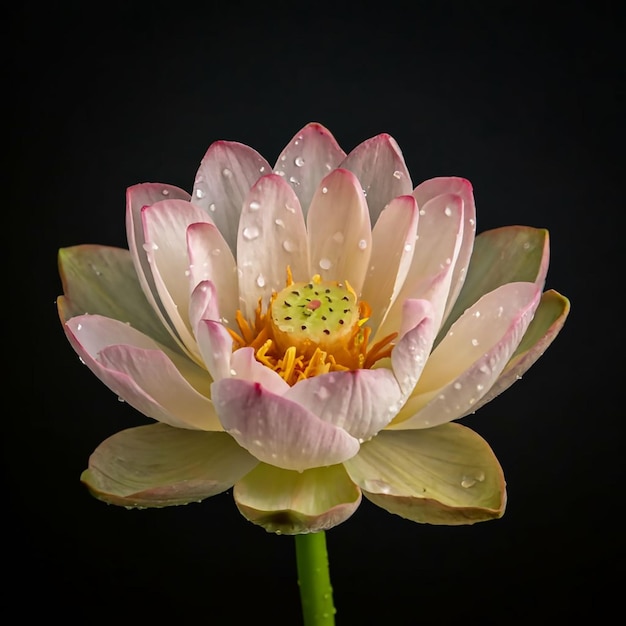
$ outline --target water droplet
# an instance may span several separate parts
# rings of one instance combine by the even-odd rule
[[[361,239],[358,243],[358,246],[360,250],[365,250],[367,247],[367,242],[365,239]]]
[[[471,341],[471,342],[473,346],[477,346],[479,345],[479,341],[475,338],[474,337]]]
[[[299,156],[295,158],[294,163],[297,167],[301,167],[303,166],[305,161],[304,160],[301,156]]]
[[[335,232],[332,238],[337,243],[343,243],[344,239],[344,235],[342,232],[338,231],[336,232]]]
[[[265,171],[265,166],[261,166],[259,169],[259,172],[262,173]]]
[[[221,253],[221,249],[217,248],[216,248],[212,250],[212,254],[213,256],[217,256]]]
[[[204,181],[204,176],[201,174],[197,174],[197,175],[195,179],[194,183],[200,183]]]
[[[475,220],[474,218],[470,218],[469,220],[469,224],[472,226],[476,225],[475,224]]]
[[[168,189],[163,189],[161,193],[162,193],[163,196],[168,196],[170,192],[169,191]]]
[[[407,253],[408,252],[412,249],[412,245],[409,243],[407,243],[406,245],[405,243],[404,249]]]
[[[86,365],[86,363],[83,358],[79,356],[79,360],[81,364]]]
[[[125,402],[124,398],[123,398],[120,396],[117,397],[118,402],[124,403]]]
[[[450,216],[452,215],[452,209],[450,207],[446,207],[444,211],[444,214],[449,217]]]
[[[282,245],[285,251],[289,252],[293,252],[296,248],[295,244],[293,241],[289,240],[285,240]]]
[[[479,370],[481,373],[489,375],[491,372],[490,368],[485,364],[484,364],[479,367]]]
[[[451,257],[450,259],[449,257],[445,259],[445,261],[446,265],[450,265],[451,263]]]
[[[237,374],[236,370],[231,368],[230,371],[230,375],[232,376],[236,376]]]
[[[424,209],[420,209],[419,212],[420,216],[424,216],[426,213]]]
[[[263,445],[264,445],[262,441],[258,439],[254,439],[256,440],[253,440],[253,444],[259,447],[263,447]]]
[[[484,389],[484,385],[480,384],[477,384],[476,387],[477,391],[482,391]]]
[[[403,173],[397,170],[393,172],[393,176],[397,179],[401,179],[403,175]]]
[[[199,188],[197,188],[195,194],[198,199],[204,198],[206,194],[205,191]]]
[[[261,288],[265,286],[266,282],[264,276],[261,274],[259,274],[256,279],[256,282],[257,286]]]
[[[259,236],[260,232],[258,228],[253,226],[243,228],[242,234],[243,238],[249,241],[256,239]]]
[[[326,270],[330,269],[332,267],[332,263],[330,259],[326,258],[321,258],[319,262],[319,265],[321,269]]]
[[[226,168],[225,167],[222,171],[223,176],[227,178],[233,177],[232,176],[232,172],[230,169]]]
[[[322,187],[322,190],[321,190],[323,194],[326,194],[328,192],[328,188],[326,187]]]
[[[255,201],[253,201],[249,203],[249,207],[251,211],[255,211],[259,210],[260,206],[261,206],[259,202]]]
[[[503,313],[504,309],[503,306],[499,306],[497,310],[497,317],[501,317]]]
[[[77,326],[77,330],[80,331],[82,328],[82,324],[79,323]]]
[[[209,208],[210,211],[213,212],[216,210],[216,206],[215,203],[210,203],[208,208]]]
[[[296,213],[296,209],[293,207],[287,204],[285,204],[285,206],[286,210],[290,212],[295,214]]]
[[[285,176],[285,172],[277,169],[278,170],[274,170],[274,172],[275,174],[283,177]]]
[[[458,390],[462,388],[462,385],[459,381],[455,382],[453,386],[454,388],[454,389]]]
[[[528,250],[530,248],[530,244],[529,242],[525,242],[523,245],[523,249]]]
[[[146,252],[158,250],[158,245],[155,243],[150,244],[148,243],[144,243],[142,247]]]
[[[290,182],[294,185],[298,185],[301,183],[293,176],[292,175],[289,179],[289,183]]]
[[[464,488],[469,488],[473,487],[476,483],[477,482],[475,478],[465,475],[464,477],[463,475],[461,482],[461,486]]]
[[[184,273],[187,277],[191,275],[191,272],[188,268]]]
[[[480,317],[481,314],[479,310],[476,310],[473,315],[477,318]]]
[[[285,224],[283,220],[279,218],[278,218],[276,219],[275,220],[275,224],[280,227],[283,228],[285,227]]]

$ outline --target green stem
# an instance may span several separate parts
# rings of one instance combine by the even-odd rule
[[[298,579],[304,624],[304,626],[334,626],[336,609],[334,608],[325,533],[322,531],[315,533],[295,535]]]

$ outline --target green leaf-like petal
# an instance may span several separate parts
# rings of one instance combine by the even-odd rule
[[[60,317],[62,322],[81,314],[98,314],[127,323],[164,345],[180,353],[180,348],[163,325],[148,302],[141,288],[129,251],[124,249],[97,245],[80,245],[61,249],[59,253],[59,268],[63,284],[64,296],[59,297],[57,301]]]
[[[106,439],[91,455],[88,469],[83,472],[81,480],[94,496],[108,503],[134,508],[157,507],[185,504],[196,501],[221,493],[254,468],[258,461],[235,443],[233,439],[225,433],[196,431],[174,428],[161,423],[124,430]]]
[[[438,344],[458,318],[483,295],[507,283],[516,282],[531,282],[543,285],[547,271],[549,259],[549,237],[548,230],[522,226],[511,226],[485,231],[476,237],[465,282],[457,300],[440,332],[436,342]]]
[[[303,472],[285,470],[265,464],[260,464],[234,486],[234,498],[241,513],[249,520],[263,527],[269,532],[281,534],[300,534],[325,530],[337,525],[350,517],[359,505],[361,500],[361,493],[348,476],[342,465],[335,465],[307,470]]]
[[[481,437],[469,429],[458,424],[451,423],[429,429],[406,431],[385,431],[363,445],[358,455],[344,463],[348,473],[369,500],[390,512],[417,522],[450,525],[470,524],[503,516],[506,500],[505,483],[501,467],[489,446]]]

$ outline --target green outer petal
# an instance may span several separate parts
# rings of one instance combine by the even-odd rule
[[[83,472],[81,480],[95,497],[111,504],[121,505],[130,508],[161,507],[199,501],[227,490],[238,480],[255,467],[258,461],[243,449],[226,433],[204,432],[174,428],[163,424],[154,424],[124,430],[106,439],[91,455],[88,469]]]
[[[549,255],[549,236],[547,230],[523,226],[510,226],[483,232],[476,237],[466,279],[455,305],[440,331],[435,346],[439,343],[457,319],[482,296],[504,284],[512,282],[524,282],[543,283],[547,270]]]
[[[59,266],[65,297],[61,296],[57,301],[60,317],[62,322],[81,314],[98,314],[127,323],[164,345],[180,353],[180,349],[149,304],[140,285],[129,251],[124,249],[97,245],[80,245],[59,250]]]
[[[527,371],[542,355],[556,337],[562,328],[568,316],[570,309],[569,300],[554,290],[548,290],[543,294],[539,306],[531,323],[520,344],[495,383],[486,395],[472,408],[471,412],[475,412],[479,408],[487,403],[507,389]]]
[[[505,482],[501,466],[487,443],[473,431],[456,423],[449,423],[430,429],[403,431],[382,431],[378,436],[362,446],[358,455],[344,464],[349,475],[361,488],[365,496],[375,504],[394,514],[420,523],[456,525],[472,523],[502,517],[506,501]]]
[[[342,465],[335,465],[307,470],[303,472],[285,470],[262,463],[235,485],[234,498],[241,513],[250,521],[263,527],[269,532],[280,534],[299,534],[326,530],[341,523],[351,516],[358,507],[361,500],[361,493],[348,476]]]

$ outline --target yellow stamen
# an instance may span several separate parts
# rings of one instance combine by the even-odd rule
[[[320,275],[314,275],[309,283],[294,283],[290,268],[287,267],[286,288],[272,295],[265,313],[260,299],[256,308],[253,327],[238,310],[235,317],[240,332],[228,330],[234,342],[233,349],[252,347],[259,362],[275,371],[287,382],[292,385],[301,380],[333,371],[342,371],[372,367],[377,361],[390,355],[397,332],[377,342],[368,349],[371,328],[365,325],[371,314],[371,307],[364,301],[358,301],[354,290],[347,282],[323,281]]]

